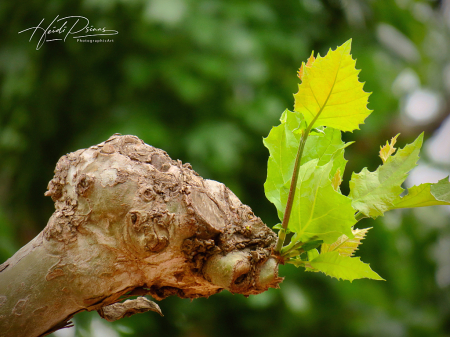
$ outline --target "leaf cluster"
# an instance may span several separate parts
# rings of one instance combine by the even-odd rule
[[[351,144],[342,142],[341,131],[356,131],[371,112],[367,107],[369,94],[363,90],[363,83],[359,82],[355,61],[350,54],[351,44],[350,40],[335,50],[330,50],[325,57],[311,55],[307,62],[302,64],[297,76],[301,79],[295,98],[294,111],[285,110],[280,118],[281,124],[273,128],[264,142],[270,153],[267,178],[264,186],[266,197],[276,206],[281,224],[274,227],[280,231],[277,250],[284,262],[303,267],[308,271],[321,272],[336,278],[353,281],[354,279],[367,278],[382,280],[380,276],[354,254],[369,229],[354,229],[355,224],[364,217],[376,218],[393,209],[450,204],[450,184],[447,177],[435,184],[429,183],[410,188],[407,195],[401,186],[407,177],[409,171],[416,166],[423,141],[423,134],[419,135],[414,142],[397,151],[394,146],[397,140],[398,134],[379,151],[382,163],[373,173],[365,168],[359,173],[352,173],[349,195],[343,195],[339,188],[347,161],[344,157],[345,148]],[[283,246],[287,234],[291,234],[289,243]]]

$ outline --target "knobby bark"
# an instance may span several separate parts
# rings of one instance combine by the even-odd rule
[[[77,312],[97,310],[102,317],[111,321],[139,312],[151,310],[160,312],[157,305],[143,297],[119,303],[128,297],[149,295],[158,301],[173,294],[182,298],[206,297],[226,289],[232,292],[247,295],[260,293],[279,284],[278,267],[273,251],[276,240],[275,234],[223,184],[200,177],[189,165],[173,160],[163,151],[148,145],[135,136],[123,136],[116,134],[103,143],[65,155],[57,163],[54,178],[50,181],[46,195],[53,199],[56,209],[43,231],[0,267],[0,336],[44,336],[70,324],[70,320]]]

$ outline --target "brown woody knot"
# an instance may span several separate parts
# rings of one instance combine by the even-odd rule
[[[94,184],[94,178],[89,176],[85,174],[81,174],[78,180],[76,187],[76,192],[78,195],[86,197],[89,193],[89,191]]]
[[[174,216],[166,210],[153,210],[148,212],[137,210],[133,210],[128,213],[127,219],[128,225],[128,230],[133,246],[138,248],[142,252],[159,252],[167,246],[169,242],[169,232],[168,228]]]

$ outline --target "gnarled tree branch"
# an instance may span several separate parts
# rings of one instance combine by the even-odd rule
[[[43,336],[67,325],[71,317],[81,311],[99,310],[100,314],[109,320],[114,320],[139,311],[156,310],[151,302],[144,299],[116,304],[128,296],[149,295],[158,300],[174,295],[184,298],[207,297],[224,289],[246,295],[261,293],[271,287],[276,287],[281,280],[277,275],[277,263],[272,255],[276,237],[224,184],[202,178],[187,164],[172,160],[165,152],[145,144],[135,136],[115,135],[103,143],[63,156],[58,163],[46,194],[54,200],[56,209],[44,230],[33,240],[0,266],[0,336]]]

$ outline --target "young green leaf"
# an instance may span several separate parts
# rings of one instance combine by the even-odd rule
[[[306,67],[311,67],[312,63],[315,61],[314,52],[315,51],[313,51],[308,59],[306,64],[302,63],[302,64],[299,70],[297,76],[298,74],[299,79],[302,80],[304,71],[305,66]]]
[[[379,155],[383,162],[384,164],[390,156],[396,151],[396,148],[394,146],[398,137],[401,134],[397,134],[396,136],[392,138],[390,143],[387,141],[385,146],[381,147],[380,146],[380,150]]]
[[[287,110],[282,114],[280,126],[273,127],[267,138],[263,140],[265,146],[269,149],[270,155],[268,163],[268,168],[267,179],[264,185],[266,197],[276,206],[280,220],[282,220],[287,202],[281,202],[281,194],[287,194],[288,193],[294,167],[295,159],[304,125],[302,115]],[[310,135],[306,143],[302,159],[302,164],[310,161],[314,159],[318,159],[318,165],[323,165],[333,159],[333,166],[330,171],[330,179],[339,168],[341,178],[347,162],[344,157],[344,149],[352,143],[344,143],[341,139],[341,131],[331,128],[326,128],[322,133]]]
[[[278,126],[272,128],[267,138],[263,139],[264,145],[269,149],[270,155],[268,163],[268,168],[267,179],[264,185],[266,196],[276,207],[281,220],[286,205],[281,203],[280,194],[285,185],[290,183],[292,176],[296,154],[301,135],[293,133],[293,129],[301,126],[301,115],[286,110],[280,119],[282,123]]]
[[[309,66],[302,64],[302,82],[299,86],[299,91],[294,95],[295,101],[294,110],[302,113],[305,119],[308,124],[313,123],[312,127],[327,126],[340,130],[347,131],[352,131],[359,128],[359,124],[362,124],[371,111],[367,109],[368,98],[370,94],[363,91],[363,83],[359,82],[358,77],[359,71],[355,69],[355,60],[353,60],[350,53],[351,47],[351,39],[334,51],[330,50],[326,56],[322,58],[319,54],[316,60]]]
[[[352,280],[362,278],[383,279],[368,266],[358,258],[353,256],[370,228],[352,230],[352,225],[365,216],[376,217],[391,209],[437,205],[450,205],[450,183],[447,178],[435,184],[424,184],[410,188],[406,196],[400,197],[403,190],[401,186],[410,171],[416,164],[423,139],[423,133],[411,144],[396,152],[395,145],[398,135],[379,150],[382,163],[374,173],[364,169],[358,174],[353,174],[350,183],[350,193],[348,198],[339,192],[346,163],[344,156],[345,143],[341,141],[341,131],[351,131],[358,129],[370,112],[367,108],[369,93],[363,92],[363,83],[359,83],[355,62],[350,55],[351,39],[334,51],[330,50],[326,56],[315,59],[313,54],[298,72],[301,83],[295,97],[294,113],[287,110],[282,114],[280,126],[274,127],[264,142],[270,153],[265,191],[267,198],[275,204],[282,223],[273,227],[280,230],[275,252],[287,263],[316,272],[320,271],[339,279]],[[288,232],[294,233],[288,246],[283,245]]]
[[[378,280],[385,280],[371,269],[369,265],[362,262],[359,257],[352,257],[340,255],[338,251],[332,251],[321,254],[308,263],[312,266],[311,267],[326,274],[326,275],[340,279],[352,281],[356,279],[367,278]]]
[[[319,256],[319,253],[317,249],[312,249],[307,251],[308,259],[310,261],[314,260],[315,258]]]
[[[288,259],[295,257],[304,253],[310,250],[315,249],[319,247],[323,244],[323,240],[315,240],[315,238],[314,238],[307,242],[297,241],[292,242],[288,245],[282,248],[281,253],[282,256]]]
[[[340,255],[352,257],[364,238],[370,228],[366,228],[364,229],[356,229],[352,230],[354,238],[349,238],[345,235],[340,236],[337,241],[330,245],[326,244],[327,243],[322,244],[321,249],[321,254],[328,252],[334,251],[338,251]]]
[[[342,182],[342,179],[340,170],[339,167],[335,174],[331,180],[332,186],[335,191],[339,192],[340,190],[340,186]]]
[[[333,159],[333,166],[330,172],[330,179],[334,176],[337,170],[339,170],[341,179],[344,172],[347,161],[344,157],[344,152],[345,148],[354,143],[353,142],[345,143],[341,140],[341,131],[331,128],[325,128],[322,134],[310,134],[306,143],[301,163],[302,164],[314,159],[319,159],[318,165],[321,166],[326,164]]]
[[[314,237],[327,243],[332,243],[338,239],[343,233],[352,238],[351,228],[356,222],[354,215],[354,210],[351,205],[351,200],[347,197],[335,191],[332,186],[329,177],[333,162],[331,161],[322,166],[317,166],[319,159],[315,159],[301,166],[291,216],[288,227],[291,231],[296,233],[292,240],[306,242]],[[281,197],[284,204],[287,199],[287,193],[282,193]]]
[[[395,200],[399,197],[403,190],[400,186],[406,178],[409,171],[414,168],[419,157],[418,155],[423,141],[423,132],[413,143],[406,146],[400,150],[393,156],[389,156],[385,164],[379,166],[377,170],[373,172],[368,171],[365,167],[359,174],[352,174],[350,184],[350,192],[349,197],[353,200],[351,206],[365,215],[374,218],[381,216],[388,210],[393,208]]]
[[[437,205],[450,205],[450,187],[449,178],[447,177],[434,184],[432,183],[428,183],[422,184],[418,186],[414,186],[408,189],[408,194],[403,197],[399,197],[394,200],[391,209],[406,208],[421,207]]]

